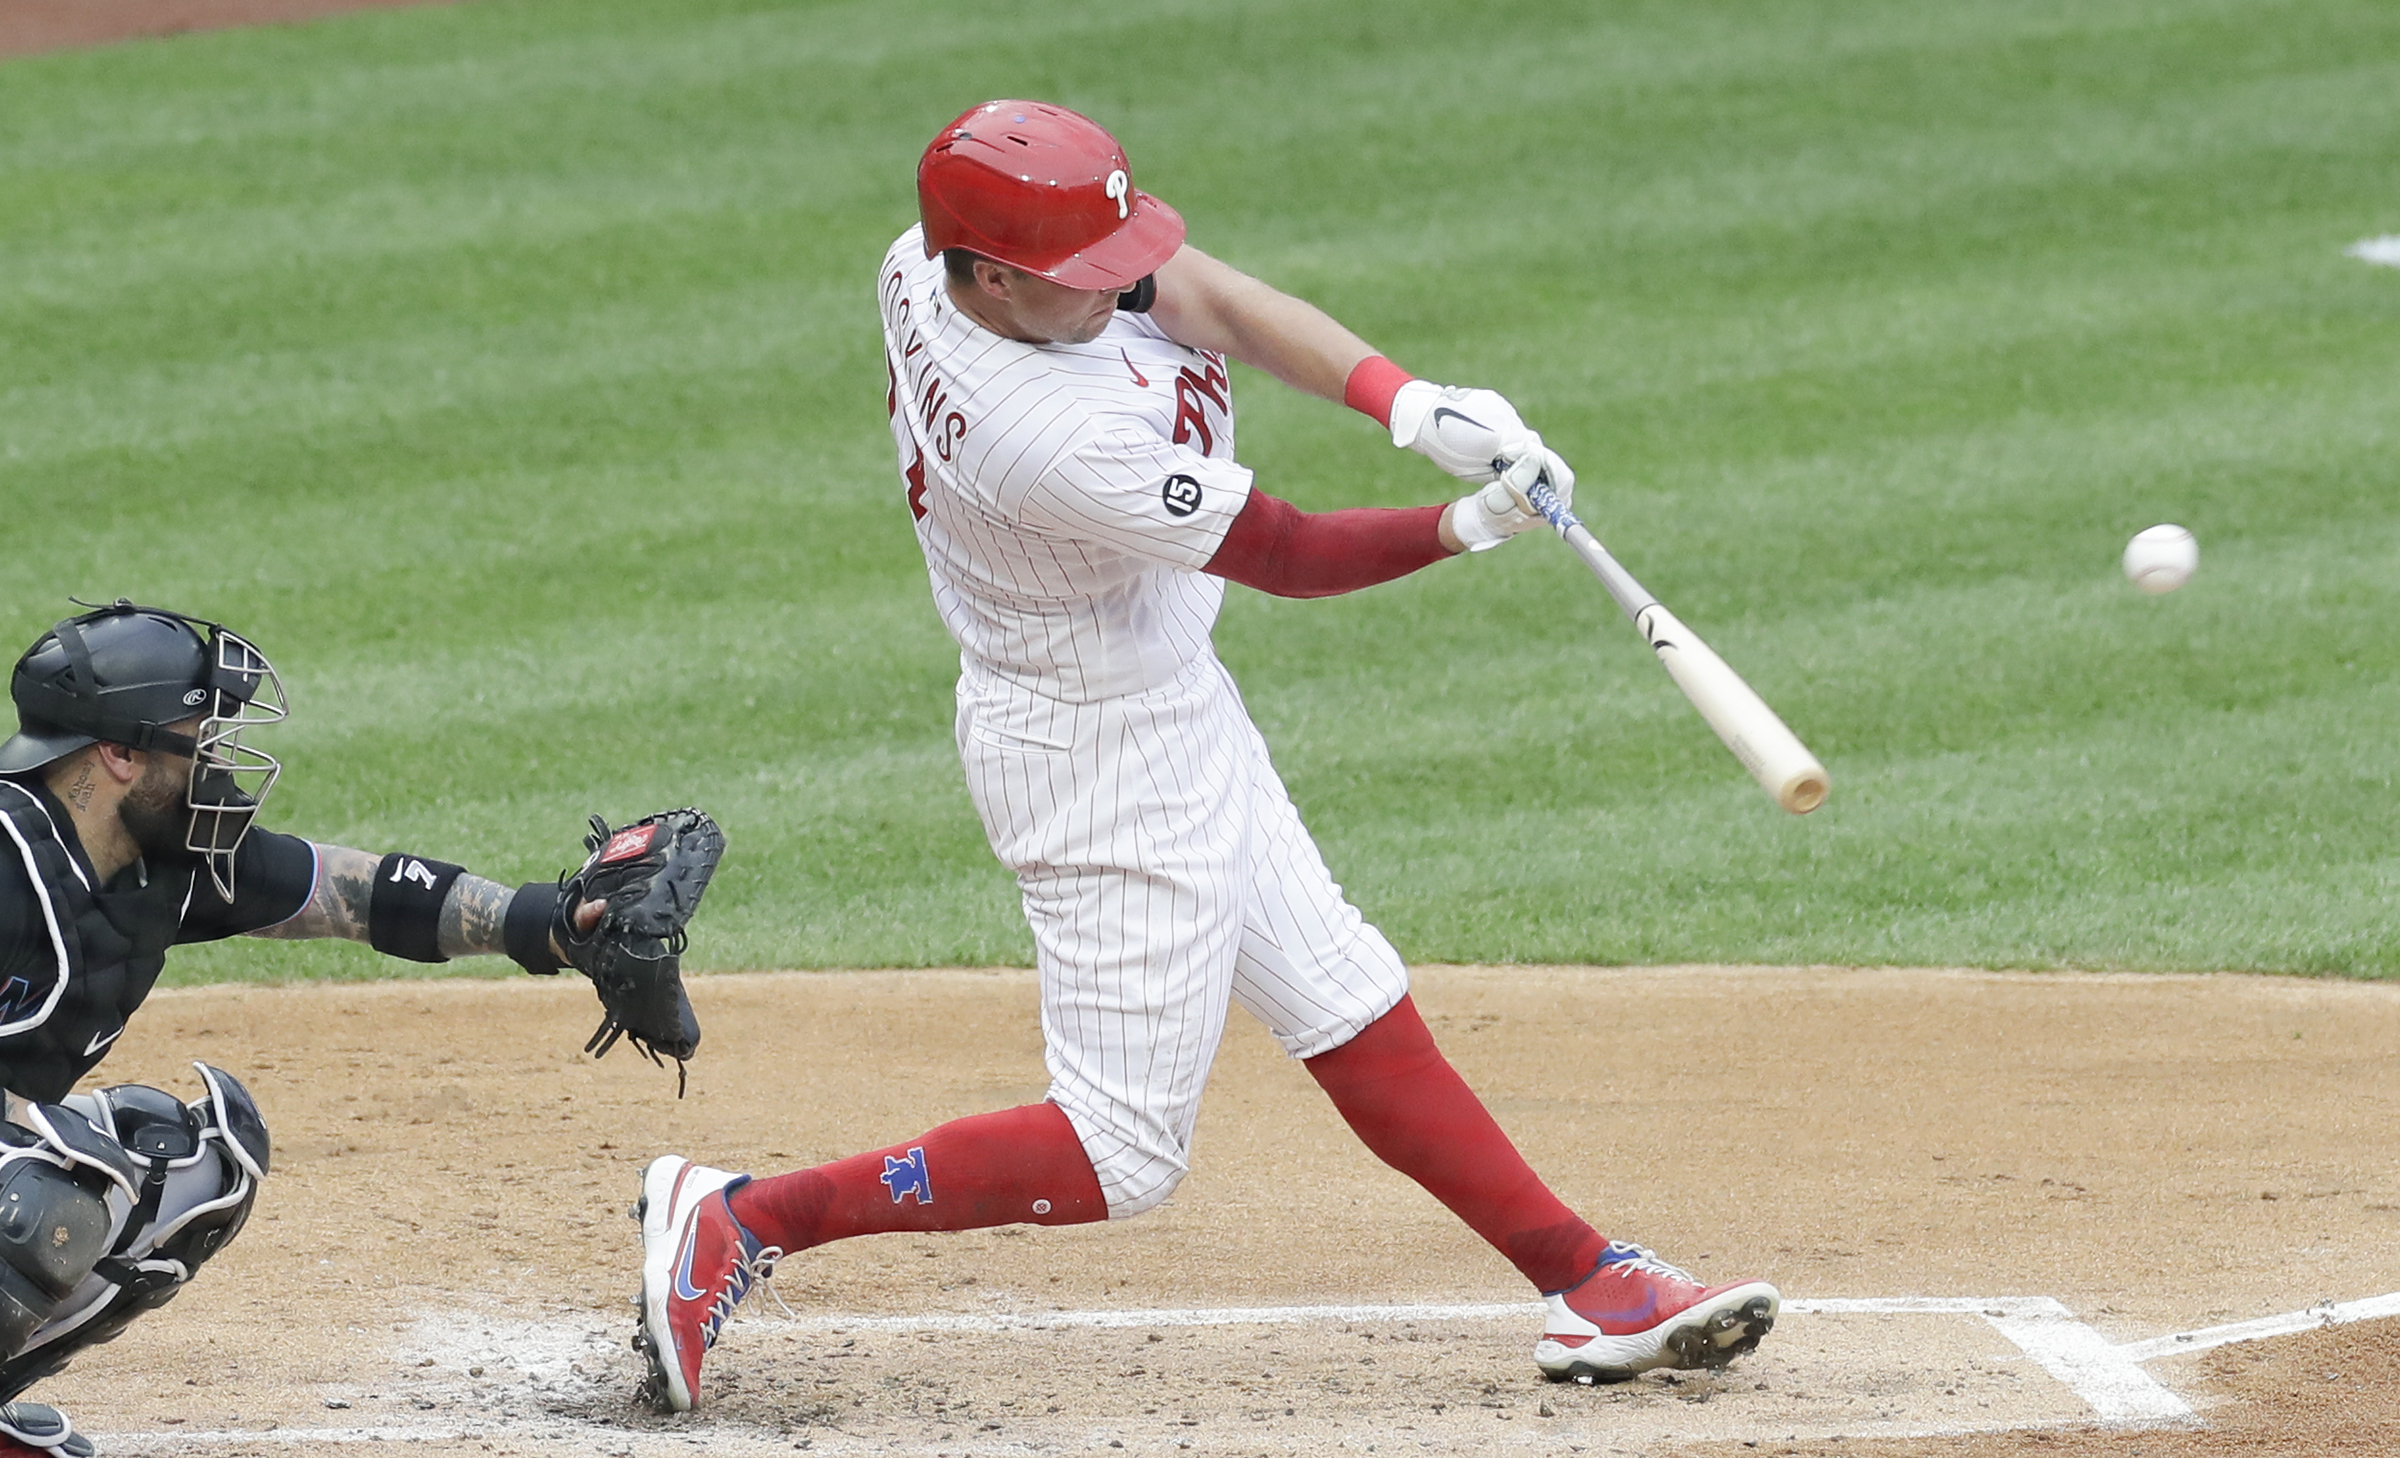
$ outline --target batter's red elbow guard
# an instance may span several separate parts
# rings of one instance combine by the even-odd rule
[[[1369,416],[1389,429],[1393,401],[1399,389],[1414,378],[1383,355],[1371,355],[1357,364],[1345,380],[1344,401],[1351,408]]]

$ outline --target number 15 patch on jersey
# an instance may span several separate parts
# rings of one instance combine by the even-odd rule
[[[1162,486],[1161,495],[1164,507],[1170,515],[1179,518],[1191,516],[1199,509],[1202,501],[1202,489],[1198,481],[1189,475],[1175,474],[1168,477]]]

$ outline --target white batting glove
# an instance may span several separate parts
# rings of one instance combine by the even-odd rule
[[[1505,398],[1492,390],[1439,385],[1423,380],[1410,380],[1393,397],[1390,419],[1394,445],[1419,451],[1451,475],[1472,482],[1493,481],[1499,473],[1494,461],[1513,460],[1539,445],[1539,439]]]
[[[1497,479],[1453,503],[1447,514],[1451,531],[1469,551],[1485,551],[1526,530],[1547,525],[1547,520],[1531,503],[1527,494],[1535,481],[1546,477],[1561,506],[1571,507],[1575,484],[1575,475],[1559,455],[1539,445],[1537,436],[1533,447],[1519,455]]]

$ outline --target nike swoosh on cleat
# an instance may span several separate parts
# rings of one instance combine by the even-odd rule
[[[1659,1304],[1655,1293],[1647,1293],[1641,1306],[1617,1310],[1580,1310],[1576,1313],[1597,1325],[1606,1322],[1627,1323],[1640,1321],[1655,1314]]]
[[[688,1232],[679,1252],[672,1283],[673,1294],[680,1300],[691,1301],[703,1299],[705,1294],[692,1286],[689,1278],[693,1254],[695,1230]]]

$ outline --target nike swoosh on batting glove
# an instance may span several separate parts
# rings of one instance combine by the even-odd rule
[[[1394,394],[1390,419],[1394,445],[1417,451],[1457,478],[1473,482],[1493,481],[1499,473],[1495,461],[1514,460],[1527,450],[1539,448],[1539,440],[1505,398],[1492,390],[1439,385],[1423,380],[1411,380]]]

